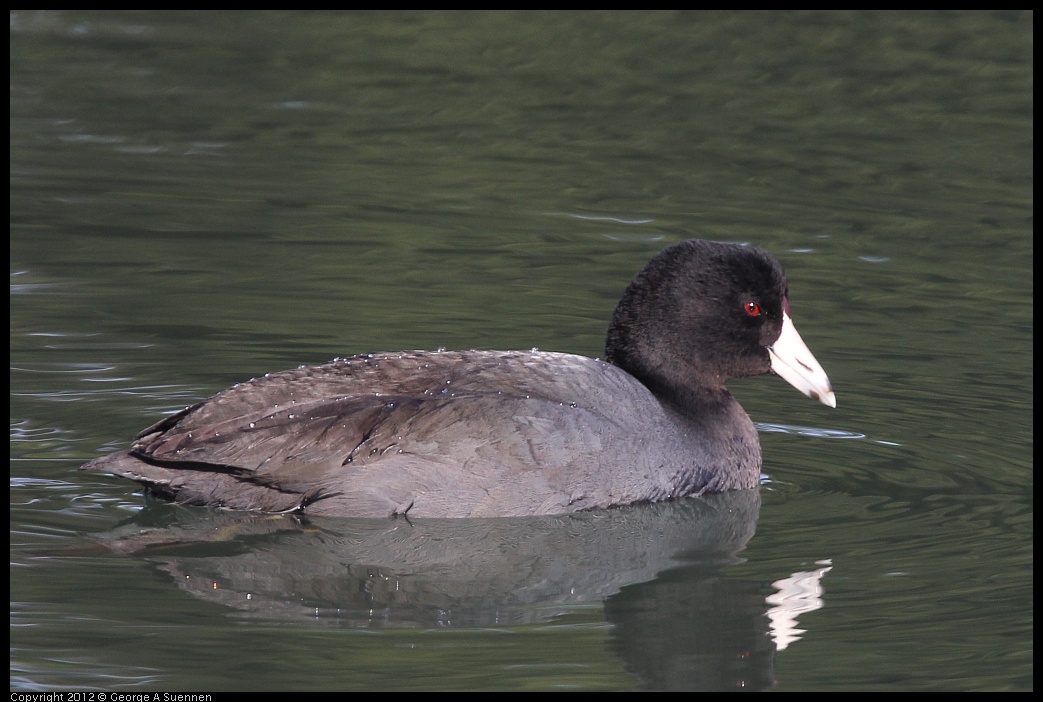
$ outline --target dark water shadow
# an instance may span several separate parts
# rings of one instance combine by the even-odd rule
[[[108,549],[146,559],[195,596],[233,608],[242,616],[331,627],[367,628],[500,627],[548,623],[579,608],[602,603],[605,617],[613,626],[610,648],[646,687],[694,689],[758,689],[770,686],[774,645],[768,634],[766,583],[747,583],[722,576],[754,534],[760,503],[760,493],[754,489],[679,501],[560,516],[488,520],[323,519],[245,514],[153,504],[100,539]]]

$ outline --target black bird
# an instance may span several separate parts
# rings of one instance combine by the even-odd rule
[[[630,282],[610,321],[604,361],[571,354],[530,351],[415,351],[367,354],[268,375],[235,385],[140,432],[131,449],[95,459],[82,468],[132,478],[159,495],[181,503],[270,512],[297,512],[333,516],[487,517],[555,514],[758,486],[762,455],[755,426],[724,384],[734,378],[774,372],[808,396],[835,408],[835,397],[826,374],[804,344],[790,319],[786,277],[776,259],[758,248],[690,239],[663,250]]]

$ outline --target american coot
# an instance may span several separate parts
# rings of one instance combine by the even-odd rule
[[[804,344],[790,319],[785,275],[775,258],[756,248],[690,239],[663,250],[631,281],[615,311],[607,335],[605,360],[539,351],[417,351],[361,355],[268,375],[236,385],[141,431],[131,449],[92,460],[82,468],[135,479],[159,495],[182,503],[271,512],[297,511],[332,516],[486,517],[555,514],[758,486],[761,463],[759,440],[750,418],[724,386],[729,379],[774,372],[807,395],[835,408],[835,397],[826,374]]]

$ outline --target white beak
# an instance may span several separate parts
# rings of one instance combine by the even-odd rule
[[[807,396],[832,408],[836,408],[836,399],[830,382],[825,372],[800,337],[789,315],[784,310],[782,331],[777,341],[768,348],[771,361],[771,370]]]

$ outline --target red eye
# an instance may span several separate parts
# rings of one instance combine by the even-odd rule
[[[758,303],[751,301],[745,303],[743,307],[745,312],[752,317],[756,317],[762,315],[762,308]]]

